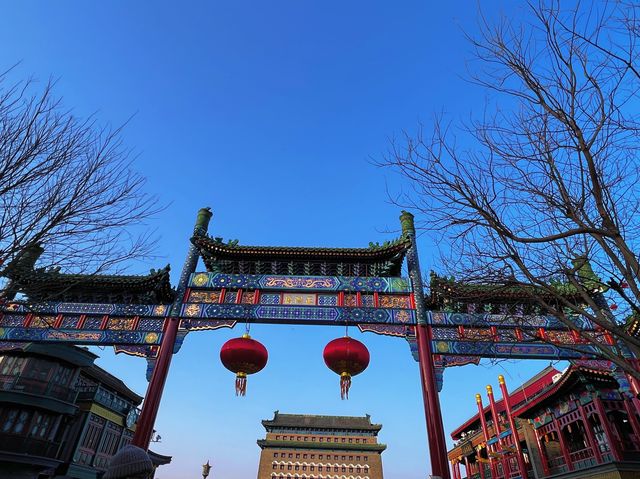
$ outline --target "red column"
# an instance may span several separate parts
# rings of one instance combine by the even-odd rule
[[[465,469],[466,477],[467,479],[471,477],[472,474],[468,458],[468,456],[466,456],[464,457],[465,463]]]
[[[640,443],[640,424],[639,424],[635,413],[634,406],[632,399],[623,397],[625,408],[636,439],[635,444],[637,448]]]
[[[479,456],[479,448],[477,448],[476,451],[476,465],[481,479],[485,479],[485,477],[484,464],[480,461]]]
[[[165,322],[165,327],[158,356],[144,400],[141,414],[138,420],[132,444],[147,450],[150,442],[162,395],[173,353],[180,321],[181,308],[186,295],[187,287],[190,276],[196,269],[199,258],[199,252],[191,243],[176,290],[176,297]],[[212,214],[209,208],[201,208],[198,213],[194,229],[194,235],[202,235],[206,234]]]
[[[145,397],[140,417],[137,422],[136,429],[132,444],[146,450],[149,446],[162,395],[163,390],[173,354],[173,350],[180,320],[173,318],[166,318],[167,324],[162,340],[159,353]]]
[[[455,464],[454,474],[456,475],[456,479],[462,479],[461,474],[460,465],[459,461],[456,461]]]
[[[615,461],[622,461],[622,456],[618,442],[614,438],[613,434],[611,430],[609,421],[606,415],[606,410],[605,412],[604,406],[600,398],[596,392],[596,397],[594,399],[594,403],[598,412],[603,429],[609,445],[610,450],[613,456]]]
[[[550,471],[548,461],[548,459],[546,455],[546,451],[542,443],[537,429],[534,429],[536,440],[536,444],[539,451],[543,469],[544,476],[550,476]]]
[[[490,438],[483,409],[482,400],[480,394],[476,394],[476,400],[478,408],[480,420],[486,445],[487,452],[489,452],[489,447],[488,442]],[[494,460],[488,453],[488,457],[492,474],[492,479],[497,479],[497,468]]]
[[[511,430],[513,439],[516,447],[518,466],[520,470],[520,473],[523,479],[527,479],[528,478],[525,461],[516,426],[515,419],[512,414],[511,408],[509,402],[509,396],[503,375],[499,375],[498,377],[506,412]]]
[[[555,428],[557,432],[561,448],[562,453],[568,470],[571,471],[574,469],[570,456],[570,453],[566,445],[564,437],[562,433],[561,427],[556,418],[554,416],[553,420]]]
[[[436,386],[430,341],[431,342],[429,327],[423,323],[416,326],[416,332],[418,348],[419,362],[421,373],[422,388],[425,395],[424,400],[425,413],[427,416],[427,430],[428,434],[430,455],[432,464],[432,475],[444,479],[450,479],[449,469],[447,463],[447,456],[446,445],[438,394]]]
[[[592,428],[590,423],[586,412],[583,405],[578,402],[579,407],[586,433],[587,437],[593,451],[594,456],[598,465],[603,462],[601,453]]]
[[[503,441],[500,437],[501,430],[499,422],[499,418],[496,407],[492,387],[487,384],[486,388],[489,400],[494,426],[494,431],[502,450],[503,448]],[[509,477],[511,471],[509,461],[504,454],[502,454],[503,458],[501,462],[503,466],[503,474],[505,477]]]

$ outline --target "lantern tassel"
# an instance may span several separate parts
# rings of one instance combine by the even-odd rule
[[[245,396],[246,394],[247,382],[247,376],[245,373],[239,372],[236,376],[235,389],[236,387],[236,396]]]
[[[340,379],[341,395],[341,399],[343,400],[348,399],[349,395],[349,391],[351,384],[351,376],[349,373],[343,372],[341,375]]]

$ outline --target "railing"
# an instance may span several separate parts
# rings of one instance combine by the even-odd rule
[[[66,386],[62,386],[53,382],[45,381],[33,378],[29,378],[22,376],[0,375],[0,390],[21,392],[31,394],[49,397],[61,400],[70,403],[74,403],[78,392],[77,389]]]
[[[7,434],[2,434],[0,437],[0,451],[20,454],[50,458],[56,459],[60,445],[60,443],[53,442],[24,436]]]
[[[94,401],[112,410],[125,415],[133,406],[132,404],[122,399],[113,393],[100,386],[82,387],[78,395],[78,401]]]
[[[551,475],[558,474],[565,472],[568,470],[567,466],[562,456],[559,456],[548,460],[549,468]]]
[[[595,458],[593,452],[592,448],[586,448],[581,450],[570,452],[570,459],[572,463],[574,469],[584,469],[592,466],[596,464]]]

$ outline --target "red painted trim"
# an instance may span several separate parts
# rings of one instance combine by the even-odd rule
[[[480,401],[476,401],[479,413],[479,416],[483,433],[483,436],[486,444],[489,440],[490,439],[484,411],[482,403],[482,399],[480,397]],[[489,461],[493,479],[498,477],[497,465],[495,459],[490,456],[488,456]],[[488,453],[489,452],[490,446],[487,443],[486,447]]]
[[[361,292],[356,292],[356,304],[359,308],[360,307],[362,306],[362,297]]]
[[[140,321],[140,317],[138,316],[134,316],[133,320],[133,325],[132,330],[136,330],[138,327]]]
[[[220,304],[224,303],[225,298],[226,294],[226,288],[221,288],[220,292],[219,303]]]
[[[459,339],[463,340],[465,336],[465,330],[463,325],[458,325],[457,330]]]
[[[573,462],[572,464],[569,451],[566,444],[565,439],[562,433],[562,429],[557,419],[553,416],[553,423],[555,427],[563,456],[566,465],[569,472],[574,470]]]
[[[236,294],[236,304],[240,304],[242,301],[243,290],[239,288]]]
[[[491,326],[490,329],[493,341],[496,342],[498,341],[498,334],[497,327],[495,326]]]
[[[344,306],[345,293],[342,291],[338,293],[338,306]]]
[[[186,288],[184,293],[182,302],[184,303],[188,302],[188,301],[190,294],[191,290],[190,288]]]
[[[253,304],[259,304],[260,302],[260,290],[255,289],[257,290],[254,291],[254,299]]]
[[[538,449],[542,464],[544,475],[545,477],[550,475],[550,472],[548,463],[548,459],[543,445],[542,444],[538,430],[534,428],[534,433],[536,441],[536,445]]]
[[[30,327],[31,323],[33,319],[33,314],[31,313],[27,313],[23,322],[23,327],[27,328]]]
[[[60,327],[63,320],[63,316],[62,314],[58,314],[56,317],[53,327],[55,328],[59,328]]]
[[[87,316],[83,314],[81,314],[77,326],[78,329],[80,329],[84,328],[84,326]]]
[[[611,453],[616,461],[622,461],[622,456],[618,442],[614,441],[614,437],[611,430],[611,426],[607,417],[602,401],[598,395],[594,399],[594,403],[599,416],[600,421],[606,436],[607,441],[609,444]]]
[[[506,412],[512,433],[513,441],[516,448],[517,455],[516,455],[519,471],[523,479],[528,479],[527,471],[522,448],[514,417],[512,414],[511,408],[509,402],[509,395],[505,384],[503,381],[500,385],[503,399],[505,404]]]
[[[103,315],[99,328],[101,330],[102,330],[106,329],[109,318],[109,315]]]
[[[588,441],[591,448],[595,457],[597,464],[601,464],[603,462],[602,457],[600,450],[599,444],[595,438],[594,432],[588,420],[588,415],[585,410],[584,406],[578,401],[577,401],[585,429]]]
[[[409,293],[410,301],[411,308],[415,310],[416,309],[416,305],[415,296],[413,292]]]
[[[520,328],[516,328],[515,331],[515,335],[517,340],[519,341],[523,341],[523,333],[521,329]]]
[[[539,328],[538,329],[538,335],[541,340],[545,340],[547,339],[547,335],[545,329],[541,327]]]
[[[374,292],[373,295],[374,307],[379,307],[379,294],[378,292]]]

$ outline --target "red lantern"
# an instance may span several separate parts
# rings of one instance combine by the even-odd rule
[[[240,338],[235,338],[228,341],[222,346],[220,353],[220,359],[225,367],[236,374],[236,395],[245,396],[246,390],[247,375],[256,373],[263,369],[267,363],[268,359],[268,353],[266,348],[259,342],[251,338],[249,334],[245,334]]]
[[[618,309],[618,305],[614,303],[612,303],[612,305],[611,303],[609,307],[610,309],[610,310],[614,311]]]
[[[624,289],[629,288],[629,284],[627,282],[623,281],[621,281],[619,285],[620,287],[620,288]]]
[[[347,336],[330,341],[324,348],[323,355],[325,363],[331,370],[340,375],[341,399],[348,399],[348,394],[351,383],[351,377],[361,373],[367,368],[370,358],[369,352],[364,344],[352,338]]]

